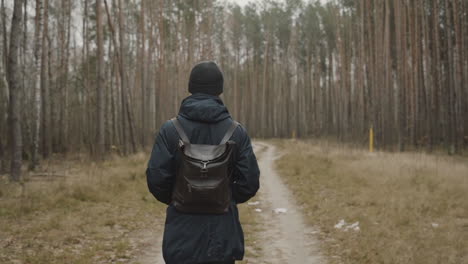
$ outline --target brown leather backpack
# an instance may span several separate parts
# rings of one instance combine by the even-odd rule
[[[219,145],[213,145],[191,144],[178,120],[175,118],[171,120],[177,131],[180,137],[178,150],[180,159],[177,160],[176,179],[174,189],[172,195],[172,203],[176,209],[184,213],[207,214],[222,214],[228,212],[231,199],[231,189],[230,185],[232,170],[232,158],[235,142],[229,140],[239,124],[234,121]]]

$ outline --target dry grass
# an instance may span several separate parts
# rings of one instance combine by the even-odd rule
[[[144,172],[148,158],[146,154],[138,154],[127,158],[116,157],[101,163],[92,162],[88,157],[76,156],[63,159],[56,157],[43,164],[38,173],[28,173],[23,184],[8,183],[4,174],[0,179],[0,263],[26,263],[30,264],[49,263],[72,263],[76,264],[103,263],[131,263],[138,249],[138,238],[132,237],[140,230],[148,229],[149,226],[159,225],[157,233],[162,235],[165,213],[165,206],[157,202],[148,191]],[[241,221],[245,232],[246,258],[242,263],[255,263],[261,252],[257,234],[262,228],[258,217],[251,207],[244,205],[239,205]]]
[[[264,242],[260,241],[260,233],[264,230],[265,226],[263,224],[261,217],[258,213],[254,211],[255,207],[250,206],[246,203],[245,203],[238,206],[239,210],[240,220],[244,232],[245,246],[245,255],[244,260],[239,263],[242,264],[253,264],[260,263],[260,259],[263,253],[263,249],[262,245]],[[262,154],[265,150],[264,148],[260,148],[255,152],[257,159],[261,158]],[[259,192],[256,197],[252,198],[251,201],[256,201],[260,199]]]
[[[328,255],[330,263],[443,263],[464,264],[468,263],[468,159],[461,157],[451,157],[418,153],[380,153],[370,154],[365,151],[317,142],[291,141],[276,141],[285,154],[278,162],[277,166],[287,183],[303,206],[309,223],[320,228],[324,252]],[[360,231],[345,231],[334,227],[342,218],[348,223],[359,222]]]
[[[139,154],[126,158],[116,158],[100,163],[96,163],[86,158],[53,159],[40,168],[42,175],[30,174],[22,185],[8,183],[3,176],[0,184],[0,263],[129,263],[138,241],[131,237],[132,232],[158,223],[163,224],[163,207],[148,193],[144,172],[148,156]]]
[[[244,233],[245,245],[245,255],[244,260],[239,263],[242,264],[247,264],[254,263],[252,264],[259,263],[257,259],[261,258],[262,250],[262,244],[259,240],[259,232],[261,232],[263,227],[258,213],[254,212],[252,206],[248,206],[247,204],[243,204],[238,206],[239,207],[240,221],[241,221]]]

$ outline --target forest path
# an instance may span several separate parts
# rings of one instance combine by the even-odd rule
[[[260,217],[262,218],[263,229],[259,234],[259,240],[262,244],[263,253],[257,263],[274,264],[286,263],[291,264],[316,264],[325,263],[319,252],[319,243],[317,239],[314,235],[316,231],[307,226],[303,220],[303,216],[292,194],[283,182],[274,167],[275,160],[281,156],[273,145],[263,142],[255,142],[254,146],[255,152],[262,148],[262,153],[259,159],[259,165],[261,172],[261,186],[258,199],[259,203],[257,209],[261,209]]]
[[[256,198],[253,199],[249,206],[260,211],[258,216],[261,227],[256,234],[262,250],[258,256],[246,263],[277,264],[320,264],[324,263],[322,256],[320,255],[318,247],[319,243],[317,239],[314,235],[316,231],[305,225],[302,214],[293,196],[281,179],[274,168],[275,160],[281,156],[273,145],[263,142],[254,142],[254,150],[256,153],[261,152],[258,160],[261,173],[261,187]],[[132,263],[139,264],[164,264],[161,245],[162,241],[162,231],[163,227],[160,226],[140,231],[136,236],[142,246],[138,256]]]
[[[139,246],[139,250],[136,252],[137,256],[131,263],[138,264],[165,264],[162,254],[162,239],[163,225],[159,222],[152,225],[148,229],[142,230],[134,234],[131,239],[138,241]]]

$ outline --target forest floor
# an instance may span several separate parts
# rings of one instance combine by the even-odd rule
[[[135,256],[139,255],[142,250],[151,248],[147,245],[149,234],[159,234],[164,222],[164,206],[157,202],[148,191],[144,173],[148,156],[142,153],[125,158],[113,157],[106,161],[98,163],[91,161],[89,157],[79,155],[65,159],[54,157],[44,162],[36,172],[26,173],[24,182],[20,185],[8,183],[5,174],[0,180],[0,263],[72,263],[76,264],[103,263],[134,263]]]
[[[314,141],[274,140],[254,143],[261,171],[261,187],[257,197],[239,207],[246,243],[246,257],[242,263],[268,264],[285,263],[291,264],[346,263],[468,263],[468,170],[467,158],[417,153],[369,153],[358,149]],[[85,156],[75,155],[65,159],[56,157],[44,162],[36,172],[27,173],[24,181],[21,185],[8,183],[4,174],[0,178],[0,263],[84,263],[105,263],[162,264],[161,247],[165,206],[157,202],[148,191],[144,173],[149,153],[140,153],[126,158],[116,157],[97,163]]]

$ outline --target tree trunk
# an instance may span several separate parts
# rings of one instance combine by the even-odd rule
[[[50,155],[52,151],[51,130],[51,118],[50,95],[50,85],[48,76],[49,68],[48,70],[49,62],[49,50],[50,52],[48,37],[48,14],[49,6],[48,4],[49,0],[44,0],[44,18],[43,27],[42,44],[41,65],[40,82],[41,84],[42,102],[42,156],[46,158]]]
[[[34,71],[33,75],[34,81],[34,106],[35,110],[34,117],[33,142],[32,158],[31,160],[30,169],[33,171],[38,164],[39,138],[40,132],[42,103],[41,98],[41,84],[40,80],[42,49],[42,41],[43,9],[42,0],[36,0],[35,34],[34,39],[35,44],[34,49]]]
[[[105,151],[105,129],[104,122],[105,112],[104,99],[105,81],[104,58],[103,35],[102,10],[101,0],[96,0],[96,12],[97,34],[97,79],[98,77],[97,86],[97,125],[96,123],[97,131],[97,144],[96,153],[98,157],[102,157]]]
[[[0,64],[0,122],[0,174],[7,172],[7,163],[6,150],[7,146],[5,140],[4,142],[6,131],[7,123],[8,103],[8,99],[9,95],[8,90],[8,84],[6,80],[6,75],[3,60]]]
[[[1,0],[1,13],[2,29],[2,33],[3,39],[2,37],[3,45],[3,55],[1,59],[4,67],[4,69],[6,69],[8,62],[8,53],[9,55],[8,48],[8,40],[6,14],[6,10],[4,2],[4,0]]]
[[[455,86],[456,84],[455,77],[453,49],[452,27],[453,25],[452,19],[453,13],[450,7],[450,0],[445,0],[445,8],[446,16],[445,21],[446,49],[447,56],[446,61],[446,74],[448,89],[448,91],[445,96],[446,98],[446,104],[448,123],[447,127],[448,149],[448,154],[453,154],[458,151],[456,148],[457,147],[456,142],[456,110],[455,106],[456,94]]]
[[[7,172],[7,165],[6,148],[8,148],[7,143],[3,139],[7,138],[6,131],[8,115],[8,110],[9,92],[8,83],[6,79],[7,64],[8,50],[8,42],[6,20],[6,13],[5,9],[4,0],[2,0],[0,10],[1,14],[1,21],[2,25],[1,30],[3,38],[0,41],[2,41],[2,54],[0,64],[0,85],[1,89],[0,100],[1,98],[0,105],[0,173]]]
[[[260,128],[259,128],[261,135],[265,136],[267,129],[267,100],[266,96],[267,92],[267,85],[268,78],[267,78],[269,59],[269,53],[270,49],[269,47],[270,37],[271,33],[267,33],[267,40],[265,44],[265,53],[264,58],[263,73],[262,90],[261,95],[262,99],[260,121]]]
[[[69,134],[69,83],[68,77],[69,73],[70,42],[71,34],[71,7],[72,3],[68,0],[62,0],[62,4],[61,8],[62,14],[62,24],[61,56],[61,60],[60,93],[61,100],[60,119],[60,151],[65,154],[68,150],[69,144],[68,138]]]
[[[18,56],[20,43],[22,15],[23,0],[15,0],[14,3],[13,15],[11,25],[9,50],[7,71],[10,94],[9,117],[9,127],[11,150],[11,180],[15,181],[19,181],[21,177],[22,155],[22,134],[20,118],[21,114],[20,110],[21,96],[21,78],[20,69],[18,61]]]
[[[140,15],[139,31],[140,35],[140,45],[138,46],[139,52],[139,59],[138,67],[141,69],[136,74],[136,78],[141,89],[141,99],[140,103],[141,121],[140,143],[143,148],[146,144],[146,136],[149,130],[148,127],[149,124],[147,116],[148,116],[147,110],[149,106],[145,103],[148,101],[144,99],[150,97],[146,90],[146,69],[150,65],[145,65],[146,51],[146,24],[145,11],[146,5],[145,0],[141,0]]]

